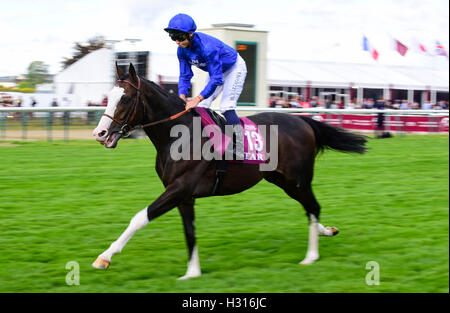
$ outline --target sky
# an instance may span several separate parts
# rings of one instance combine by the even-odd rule
[[[396,38],[411,48],[414,42],[420,42],[431,50],[438,39],[449,52],[449,0],[218,0],[76,0],[0,0],[0,76],[25,74],[28,66],[33,61],[42,61],[49,65],[49,73],[55,74],[62,70],[61,63],[65,57],[72,57],[74,42],[84,43],[93,36],[104,36],[107,40],[123,40],[116,44],[116,50],[126,51],[130,49],[175,54],[176,46],[163,30],[172,16],[178,13],[190,14],[196,22],[198,29],[210,27],[213,23],[237,23],[254,24],[256,29],[269,31],[267,58],[278,59],[319,60],[324,61],[410,65],[430,65],[436,58],[425,57],[411,50],[403,57],[392,49],[392,39]],[[362,50],[362,38],[364,34],[380,54],[378,61],[374,61],[367,52]],[[440,57],[440,64],[448,67],[448,58]],[[137,38],[140,42],[132,44],[122,39]]]

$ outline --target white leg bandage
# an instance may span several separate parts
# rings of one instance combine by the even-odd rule
[[[147,225],[149,222],[147,214],[147,207],[139,212],[132,218],[128,227],[116,241],[112,243],[108,250],[107,250],[100,255],[100,257],[110,262],[113,255],[121,252],[123,248],[135,233],[137,231]]]
[[[309,233],[308,250],[305,259],[299,264],[308,265],[314,263],[318,258],[319,260],[319,230],[318,221],[315,216],[311,213],[310,218]]]

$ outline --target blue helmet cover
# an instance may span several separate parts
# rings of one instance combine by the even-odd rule
[[[163,30],[167,31],[174,30],[182,31],[187,33],[191,33],[196,31],[197,27],[193,18],[186,14],[181,13],[176,15],[169,21],[168,27]]]

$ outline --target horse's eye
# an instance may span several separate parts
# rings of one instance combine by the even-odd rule
[[[125,106],[129,104],[131,101],[131,97],[125,96],[126,95],[122,96],[122,98],[120,102],[121,105],[125,105]]]

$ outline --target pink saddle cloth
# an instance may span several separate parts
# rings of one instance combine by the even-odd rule
[[[256,124],[246,117],[240,117],[240,120],[244,136],[244,161],[230,161],[233,162],[241,162],[251,164],[257,164],[266,163],[264,138],[261,134]],[[213,127],[214,131],[209,133],[209,137],[213,145],[215,151],[216,151],[223,157],[225,150],[231,143],[232,139],[228,136],[222,133],[221,129],[212,119],[205,108],[197,107],[195,109],[201,118],[202,127]],[[215,136],[215,134],[220,134],[220,136]]]

